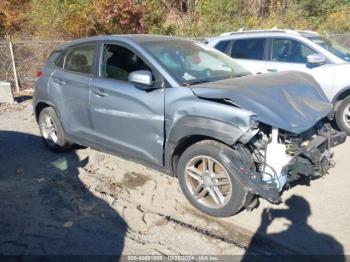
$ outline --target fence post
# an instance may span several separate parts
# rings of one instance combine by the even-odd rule
[[[13,70],[14,78],[15,82],[16,92],[19,92],[19,85],[17,72],[15,63],[15,59],[13,50],[13,46],[12,42],[11,35],[8,35],[8,39],[10,51],[12,66],[13,66]]]

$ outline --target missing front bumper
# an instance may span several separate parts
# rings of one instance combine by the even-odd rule
[[[312,179],[326,174],[330,168],[334,166],[334,162],[332,159],[333,154],[330,152],[330,148],[345,142],[346,138],[345,133],[329,128],[318,132],[312,136],[313,138],[297,152],[292,159],[284,168],[287,175],[287,184],[291,185],[290,182],[297,180],[302,176],[311,178]],[[281,202],[281,193],[279,188],[276,183],[268,183],[262,179],[261,174],[251,167],[251,162],[240,159],[243,168],[238,171],[232,163],[232,159],[229,159],[223,155],[220,155],[220,159],[225,163],[231,173],[235,175],[240,182],[246,189],[248,191],[267,200],[272,203],[277,204]],[[243,155],[247,156],[247,150],[242,147],[235,148],[238,150],[241,156]],[[245,157],[242,159],[246,159],[249,157]]]
[[[330,152],[330,148],[336,146],[345,142],[347,137],[345,132],[340,132],[329,128],[327,132],[322,131],[310,141],[310,143],[305,147],[295,156],[293,160],[288,166],[288,174],[289,172],[288,180],[289,182],[297,179],[301,176],[322,176],[328,173],[328,170],[333,167],[335,163],[333,159],[333,153]]]

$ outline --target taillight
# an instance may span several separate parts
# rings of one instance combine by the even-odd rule
[[[40,78],[43,74],[42,71],[37,71],[36,74],[36,79]]]

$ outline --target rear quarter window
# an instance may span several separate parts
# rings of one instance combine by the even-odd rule
[[[216,44],[214,48],[224,53],[227,51],[228,46],[230,42],[230,40],[226,40],[224,41],[220,41],[220,42]]]
[[[54,65],[56,65],[58,67],[63,68],[64,60],[65,55],[64,52],[59,52],[58,55],[54,61]]]

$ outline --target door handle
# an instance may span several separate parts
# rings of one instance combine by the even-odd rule
[[[95,95],[99,97],[104,97],[109,95],[101,88],[93,88],[92,91]]]
[[[266,70],[269,72],[275,72],[279,71],[275,68],[270,68]]]
[[[59,85],[64,85],[67,83],[65,81],[59,78],[55,79],[53,79],[54,82]]]

